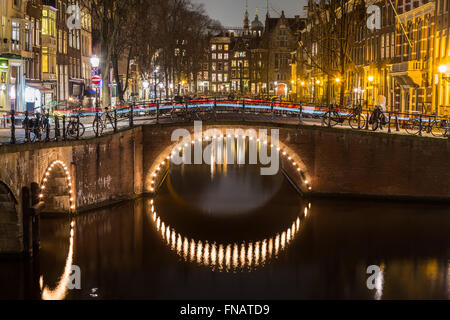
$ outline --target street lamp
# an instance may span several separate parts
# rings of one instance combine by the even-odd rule
[[[443,64],[438,67],[438,71],[440,72],[442,79],[448,83],[450,82],[450,76],[448,74],[450,70],[450,67],[448,65],[444,64]],[[439,109],[440,109],[438,106],[438,112],[440,115]]]
[[[372,85],[372,100],[374,103],[374,89],[373,84],[372,84],[374,80],[374,76],[370,75],[369,77],[368,75],[368,81],[370,85],[371,87]],[[367,90],[367,107],[369,107],[369,90]]]
[[[449,66],[447,65],[441,65],[438,67],[438,71],[442,74],[447,73],[449,69]]]
[[[100,66],[100,59],[95,55],[93,56],[92,56],[90,60],[92,68],[93,68],[96,75],[97,75],[99,66]],[[98,109],[99,105],[99,87],[97,84],[96,89],[96,106]]]
[[[150,84],[149,83],[147,80],[144,80],[142,84],[144,89],[144,101],[146,100],[147,94],[147,89],[148,89]]]
[[[450,81],[450,77],[446,74],[448,74],[450,70],[450,67],[447,65],[440,65],[438,68],[438,70],[441,74],[443,79],[448,82]]]
[[[100,59],[95,55],[91,57],[91,64],[94,69],[97,69],[99,67],[100,63]]]
[[[340,85],[339,84],[341,81],[342,80],[338,77],[336,78],[335,79],[336,85]],[[337,96],[335,88],[333,85],[334,95],[336,99],[336,94]]]

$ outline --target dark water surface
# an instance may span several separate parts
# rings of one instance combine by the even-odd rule
[[[257,166],[230,166],[226,167],[190,166],[173,168],[156,198],[142,199],[89,213],[73,218],[43,219],[41,225],[41,253],[34,263],[0,262],[1,298],[88,299],[349,299],[450,299],[450,214],[448,205],[351,200],[305,200],[298,195],[282,174],[271,177],[260,176]],[[81,269],[81,290],[67,290],[64,284],[73,264]],[[379,265],[382,271],[376,279],[376,289],[369,290],[366,283],[369,276],[365,271],[369,265]]]

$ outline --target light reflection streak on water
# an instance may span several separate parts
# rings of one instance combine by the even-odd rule
[[[278,258],[280,252],[286,250],[289,244],[293,241],[300,231],[301,221],[300,217],[296,218],[292,224],[287,230],[277,234],[272,237],[258,241],[224,244],[210,243],[207,241],[189,239],[176,232],[177,231],[169,226],[165,227],[165,224],[157,214],[153,205],[151,216],[157,230],[168,247],[186,262],[194,263],[209,267],[214,270],[225,272],[237,272],[252,271],[259,267],[265,266],[269,260]]]
[[[385,268],[383,263],[380,267],[380,271],[377,275],[375,279],[375,289],[376,289],[374,298],[376,299],[374,300],[381,300],[383,295],[384,281],[384,270]]]
[[[56,287],[53,291],[46,286],[43,290],[41,296],[42,300],[62,300],[66,298],[68,290],[68,285],[72,271],[73,257],[74,248],[75,222],[76,221],[72,220],[71,225],[69,243],[69,249],[68,254],[66,259],[64,271],[60,278]],[[41,276],[41,282],[43,285],[43,276]]]

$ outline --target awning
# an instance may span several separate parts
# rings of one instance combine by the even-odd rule
[[[88,97],[96,97],[96,91],[91,89],[86,89],[84,92],[85,96]]]
[[[394,79],[398,82],[399,85],[405,88],[419,88],[419,85],[418,85],[414,82],[410,76],[406,75],[393,75]]]
[[[53,93],[53,89],[44,86],[40,83],[35,83],[27,82],[25,85],[38,90],[42,93]]]

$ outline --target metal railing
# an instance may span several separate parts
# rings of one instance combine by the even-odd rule
[[[117,132],[122,129],[132,127],[137,124],[182,123],[198,120],[210,121],[225,120],[250,121],[269,121],[275,123],[288,123],[300,126],[307,124],[331,127],[339,125],[355,130],[382,131],[389,133],[401,133],[419,136],[449,137],[449,118],[417,113],[384,112],[382,117],[377,114],[378,125],[374,126],[375,120],[371,121],[376,111],[359,109],[355,114],[355,109],[307,104],[240,98],[242,99],[204,98],[195,100],[179,101],[156,101],[113,107],[105,109],[93,108],[82,108],[66,110],[60,110],[53,114],[17,113],[13,111],[3,115],[0,121],[0,143],[7,144],[76,140],[86,137],[100,136],[109,133]]]

